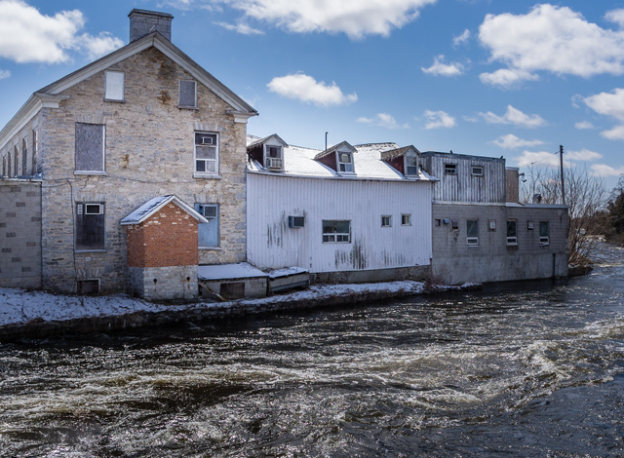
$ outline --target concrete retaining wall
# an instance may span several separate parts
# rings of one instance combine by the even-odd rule
[[[330,272],[317,273],[315,281],[319,283],[328,283],[332,284],[349,283],[368,283],[385,282],[406,280],[419,281],[428,281],[431,274],[431,266],[413,266],[411,267],[354,271]]]
[[[132,294],[143,298],[150,301],[193,300],[198,298],[197,265],[192,266],[154,267],[151,268],[128,267],[128,287]]]

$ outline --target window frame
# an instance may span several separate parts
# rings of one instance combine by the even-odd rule
[[[216,203],[196,203],[195,206],[196,211],[206,218],[210,223],[198,223],[198,249],[216,249],[220,248],[220,204]],[[216,235],[216,244],[213,245],[199,244],[201,226],[205,224],[211,224],[215,219],[217,224]],[[205,213],[205,208],[215,208],[215,216],[207,215]]]
[[[27,176],[28,174],[27,166],[28,162],[27,159],[28,153],[28,149],[26,137],[25,137],[23,138],[22,139],[22,157],[21,166],[22,176]]]
[[[449,163],[444,163],[444,174],[446,175],[457,176],[457,164]]]
[[[468,247],[479,247],[479,219],[466,219],[466,239]],[[471,231],[471,223],[473,223],[472,228],[476,228],[476,236],[474,235],[474,231]]]
[[[471,165],[471,175],[477,177],[483,177],[484,175],[484,167],[479,165]],[[475,172],[475,169],[479,169],[480,171],[479,173]]]
[[[401,226],[412,226],[412,215],[411,213],[409,214],[401,214]],[[407,222],[404,221],[407,219]]]
[[[322,243],[337,243],[344,244],[351,243],[351,220],[322,220]],[[348,223],[348,233],[344,232],[324,232],[325,227],[329,225],[328,223],[335,223]],[[346,236],[347,240],[338,240],[339,237],[345,238]],[[337,230],[338,224],[335,224]],[[329,239],[333,237],[333,240]]]
[[[193,80],[179,80],[179,91],[178,104],[178,108],[183,109],[197,109],[198,94],[198,90],[197,81]],[[183,105],[181,100],[182,92],[182,83],[194,83],[194,105]]]
[[[74,239],[75,243],[74,250],[76,252],[106,252],[106,202],[81,202],[75,202],[75,207],[76,215],[75,220]],[[101,216],[101,226],[96,229],[103,231],[100,234],[101,242],[96,246],[85,246],[79,242],[89,235],[83,233],[81,238],[79,235],[80,231],[85,231],[86,222],[84,220],[85,217],[90,217]],[[99,213],[87,213],[87,206],[99,206]]]
[[[336,151],[336,156],[337,172],[345,174],[354,174],[355,172],[353,156],[352,152]],[[346,154],[349,158],[349,162],[345,162],[341,161],[341,156]],[[341,170],[341,165],[345,165],[345,171]],[[351,171],[346,170],[347,166],[351,166]]]
[[[507,221],[506,234],[506,245],[509,246],[518,246],[518,220],[516,219],[508,219]],[[514,229],[513,234],[510,235],[510,225],[512,222]]]
[[[77,159],[78,155],[78,151],[76,147],[77,139],[78,141],[77,133],[75,134],[74,161],[74,175],[106,175],[106,124],[81,123],[75,122],[75,128],[77,131],[77,126],[80,125],[99,126],[102,130],[102,170],[90,170],[78,169],[78,161]]]
[[[392,215],[381,215],[381,227],[383,228],[387,228],[392,227]]]
[[[545,246],[549,245],[550,243],[550,226],[549,221],[540,221],[539,224],[539,241],[540,245]],[[542,235],[542,230],[545,226],[547,235]]]
[[[407,177],[417,177],[419,176],[418,169],[419,169],[418,158],[417,156],[406,156],[408,155],[404,156],[404,175]],[[412,174],[408,173],[408,168],[411,167],[415,167],[416,171],[414,174]],[[408,165],[408,160],[413,160],[415,163],[415,165]]]
[[[109,102],[125,103],[125,72],[119,71],[115,71],[109,70],[111,71],[105,71],[105,86],[104,90],[105,92],[104,97],[104,101]],[[113,75],[111,74],[121,75],[121,98],[109,97],[110,93],[109,92],[109,75]],[[110,91],[114,90],[111,87]]]
[[[284,164],[284,156],[283,147],[280,145],[276,145],[264,144],[264,164],[265,168],[283,170]],[[270,156],[270,148],[276,148],[279,152],[279,156],[276,157]],[[274,161],[277,165],[273,165]]]
[[[203,178],[208,178],[219,177],[220,163],[220,136],[218,132],[194,131],[193,161],[193,165],[194,177]],[[197,146],[203,144],[198,144],[197,139],[197,135],[207,135],[214,136],[216,140],[215,148],[215,160],[211,159],[197,158]],[[204,166],[206,169],[206,163],[212,161],[215,163],[215,171],[210,171],[206,170],[202,171],[198,171],[197,168],[198,161],[204,162]]]

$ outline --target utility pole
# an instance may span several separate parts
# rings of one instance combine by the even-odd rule
[[[328,132],[325,132],[325,150],[327,150],[328,144],[327,145],[328,141]]]
[[[563,205],[566,205],[565,194],[564,172],[563,163],[563,147],[564,146],[560,145],[560,151],[559,149],[560,157],[560,174],[562,193],[562,201]]]

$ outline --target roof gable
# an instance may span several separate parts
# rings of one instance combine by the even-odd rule
[[[130,225],[139,224],[145,221],[169,203],[172,202],[186,212],[200,223],[206,223],[209,221],[191,207],[174,195],[156,197],[148,201],[121,220],[120,225]]]
[[[272,135],[253,141],[254,142],[248,144],[247,147],[248,149],[252,148],[261,144],[266,144],[273,140],[278,143],[282,145],[284,147],[288,147],[289,145],[280,137],[276,134],[272,134]]]
[[[323,151],[316,155],[315,159],[319,159],[339,150],[343,151],[347,150],[352,153],[357,152],[357,149],[351,145],[346,141],[337,144]]]

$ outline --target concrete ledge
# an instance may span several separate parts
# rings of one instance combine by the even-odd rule
[[[400,281],[407,280],[424,282],[429,280],[431,276],[431,266],[416,266],[396,268],[335,272],[324,272],[315,274],[317,283],[338,284],[349,284]]]

